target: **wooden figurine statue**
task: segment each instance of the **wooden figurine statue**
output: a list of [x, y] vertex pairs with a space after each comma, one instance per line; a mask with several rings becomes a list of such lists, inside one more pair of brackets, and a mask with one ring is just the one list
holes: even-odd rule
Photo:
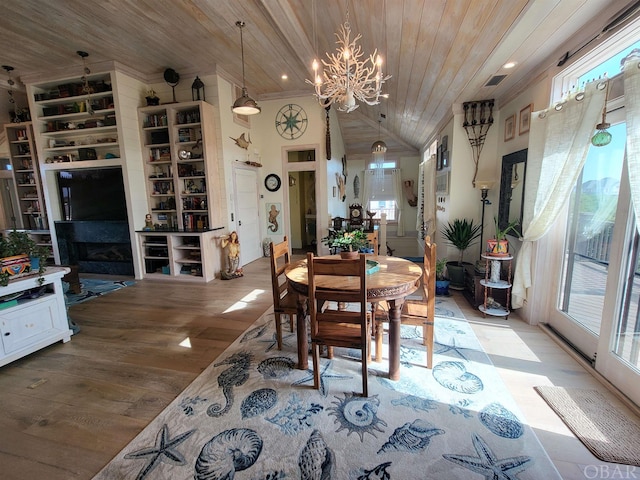
[[143, 229], [145, 231], [151, 231], [155, 229], [152, 219], [152, 215], [150, 214], [146, 214], [145, 217], [145, 225]]
[[221, 272], [221, 279], [226, 280], [236, 278], [243, 276], [242, 269], [239, 264], [240, 260], [240, 246], [238, 236], [236, 231], [232, 231], [228, 236], [221, 237], [221, 247], [226, 250], [227, 268]]

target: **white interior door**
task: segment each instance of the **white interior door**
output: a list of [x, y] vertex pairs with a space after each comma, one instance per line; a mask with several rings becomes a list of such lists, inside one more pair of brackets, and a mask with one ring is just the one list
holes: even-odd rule
[[257, 170], [239, 166], [234, 166], [234, 190], [237, 231], [241, 249], [241, 265], [245, 265], [253, 261], [262, 256], [262, 249], [260, 235], [260, 218], [258, 184]]

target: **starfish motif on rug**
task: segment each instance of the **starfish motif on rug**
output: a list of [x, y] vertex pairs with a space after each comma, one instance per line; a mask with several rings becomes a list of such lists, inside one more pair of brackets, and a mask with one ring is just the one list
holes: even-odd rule
[[462, 350], [469, 350], [468, 348], [462, 347], [457, 347], [456, 344], [455, 338], [451, 338], [451, 345], [443, 344], [435, 341], [435, 345], [439, 347], [439, 350], [434, 350], [434, 354], [443, 354], [450, 351], [456, 354], [461, 358], [465, 360], [469, 360], [462, 352]]
[[135, 459], [147, 457], [151, 457], [146, 464], [141, 470], [136, 478], [142, 480], [146, 478], [160, 462], [165, 462], [180, 466], [185, 465], [186, 461], [184, 456], [174, 448], [185, 440], [195, 432], [195, 428], [177, 436], [172, 439], [169, 438], [169, 430], [167, 424], [164, 424], [162, 428], [157, 434], [154, 446], [145, 448], [126, 454], [123, 458], [130, 459]]
[[[321, 369], [320, 374], [320, 386], [319, 391], [322, 396], [327, 397], [328, 395], [328, 388], [327, 383], [329, 379], [335, 379], [337, 380], [350, 379], [354, 377], [345, 375], [338, 374], [334, 374], [328, 373], [333, 363], [332, 361], [328, 361]], [[305, 383], [309, 381], [313, 381], [313, 370], [307, 369], [307, 376], [293, 383], [292, 382], [292, 386], [300, 385]]]
[[[269, 352], [277, 347], [277, 334], [273, 333], [272, 337], [261, 340], [259, 341], [262, 343], [268, 344], [264, 352]], [[297, 335], [294, 333], [290, 333], [287, 335], [283, 335], [282, 339], [282, 343], [283, 347], [288, 347], [290, 346], [286, 341], [290, 338]]]
[[442, 455], [445, 459], [464, 467], [474, 472], [484, 475], [486, 480], [517, 480], [517, 474], [527, 469], [529, 464], [533, 458], [526, 456], [521, 456], [498, 459], [489, 446], [480, 436], [474, 433], [472, 436], [473, 445], [479, 457], [448, 454]]

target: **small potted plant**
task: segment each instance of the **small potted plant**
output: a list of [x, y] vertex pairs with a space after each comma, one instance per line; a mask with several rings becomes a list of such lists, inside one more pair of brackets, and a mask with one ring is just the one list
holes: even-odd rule
[[473, 225], [473, 220], [461, 219], [455, 219], [452, 223], [448, 223], [443, 232], [443, 235], [449, 244], [458, 249], [459, 255], [457, 262], [448, 262], [447, 266], [449, 278], [451, 283], [451, 288], [458, 289], [464, 289], [464, 266], [463, 259], [465, 250], [475, 243], [480, 235], [481, 225]]
[[506, 237], [509, 232], [518, 233], [517, 227], [520, 220], [516, 219], [508, 223], [504, 228], [500, 228], [497, 217], [494, 217], [495, 229], [495, 238], [487, 240], [487, 255], [500, 257], [509, 255], [508, 249], [509, 245], [508, 241]]
[[436, 274], [435, 291], [436, 295], [443, 296], [449, 296], [449, 286], [450, 282], [447, 276], [447, 258], [441, 258], [436, 261]]
[[343, 258], [356, 258], [359, 252], [369, 247], [369, 242], [366, 233], [360, 229], [347, 231], [343, 230], [333, 231], [326, 237], [322, 239], [323, 243], [333, 250], [337, 250]]
[[45, 270], [48, 251], [45, 247], [37, 245], [27, 232], [13, 230], [7, 235], [0, 238], [0, 285], [6, 286], [12, 276], [37, 270], [40, 276], [39, 280], [41, 284], [44, 280], [43, 274]]

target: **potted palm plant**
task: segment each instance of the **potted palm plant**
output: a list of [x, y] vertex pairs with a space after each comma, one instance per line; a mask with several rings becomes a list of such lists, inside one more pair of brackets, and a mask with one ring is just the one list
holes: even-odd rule
[[463, 260], [466, 249], [473, 245], [480, 235], [481, 225], [473, 225], [473, 220], [461, 219], [455, 219], [453, 223], [449, 222], [443, 231], [443, 235], [449, 244], [458, 249], [459, 255], [457, 262], [448, 262], [447, 265], [451, 288], [458, 289], [464, 289], [464, 264]]
[[509, 255], [509, 244], [506, 236], [512, 232], [517, 234], [519, 232], [516, 228], [519, 224], [519, 220], [516, 219], [508, 223], [504, 228], [500, 228], [497, 217], [494, 217], [495, 229], [495, 238], [487, 240], [487, 255], [494, 256], [505, 256]]

